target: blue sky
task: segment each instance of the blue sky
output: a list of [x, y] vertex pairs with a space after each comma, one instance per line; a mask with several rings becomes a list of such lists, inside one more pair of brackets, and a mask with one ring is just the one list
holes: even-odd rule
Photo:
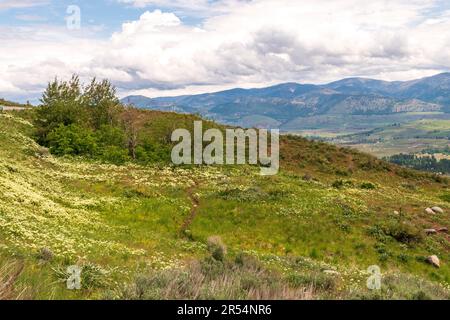
[[[88, 0], [0, 0], [0, 40], [2, 44], [0, 55], [0, 96], [21, 101], [28, 100], [37, 101], [47, 82], [56, 76], [66, 78], [75, 72], [85, 81], [92, 77], [108, 78], [117, 86], [120, 95], [141, 94], [153, 97], [207, 92], [238, 87], [260, 87], [282, 82], [321, 83], [346, 77], [359, 76], [391, 80], [408, 80], [450, 70], [450, 2], [441, 0], [374, 0], [370, 1], [354, 0]], [[67, 9], [72, 4], [81, 9], [81, 30], [69, 30], [66, 25]]]
[[[146, 11], [153, 11], [157, 9], [166, 9], [170, 11], [176, 11], [183, 20], [183, 22], [191, 25], [200, 24], [203, 19], [194, 13], [175, 7], [171, 7], [170, 4], [162, 6], [149, 4], [144, 7], [137, 7], [133, 5], [112, 0], [46, 0], [42, 1], [25, 1], [24, 7], [19, 6], [17, 7], [12, 6], [7, 10], [0, 10], [0, 25], [17, 26], [44, 25], [61, 26], [65, 25], [66, 10], [71, 5], [76, 5], [80, 7], [82, 14], [84, 27], [101, 26], [103, 31], [98, 35], [108, 37], [112, 33], [120, 30], [122, 23], [139, 19], [140, 15]], [[0, 4], [9, 1], [0, 0]], [[10, 2], [20, 2], [20, 0], [13, 0]]]

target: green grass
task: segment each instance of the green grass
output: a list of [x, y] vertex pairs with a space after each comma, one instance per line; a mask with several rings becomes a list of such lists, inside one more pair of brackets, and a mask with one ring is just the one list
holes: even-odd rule
[[415, 121], [401, 124], [383, 126], [370, 131], [347, 135], [343, 135], [329, 139], [334, 143], [346, 146], [350, 146], [365, 152], [381, 157], [390, 156], [396, 154], [404, 153], [408, 154], [413, 153], [420, 153], [424, 150], [429, 149], [444, 149], [449, 145], [450, 133], [450, 120], [446, 119], [441, 120], [435, 119], [423, 119]]
[[[16, 281], [15, 292], [18, 296], [36, 299], [71, 299], [138, 298], [132, 293], [125, 295], [141, 275], [146, 275], [145, 283], [177, 275], [183, 270], [197, 274], [198, 270], [190, 269], [192, 261], [202, 261], [208, 256], [207, 239], [214, 235], [220, 236], [227, 247], [229, 262], [244, 252], [261, 264], [267, 276], [263, 282], [254, 284], [261, 294], [282, 295], [276, 291], [266, 291], [270, 280], [292, 289], [313, 287], [307, 298], [353, 298], [352, 292], [360, 293], [361, 297], [372, 298], [365, 288], [366, 270], [371, 265], [379, 265], [384, 273], [416, 278], [427, 283], [424, 297], [442, 298], [444, 294], [431, 294], [430, 288], [448, 287], [450, 280], [448, 235], [442, 233], [413, 242], [406, 242], [384, 224], [390, 221], [396, 229], [402, 223], [412, 224], [419, 232], [425, 228], [450, 225], [448, 215], [429, 216], [423, 213], [426, 207], [438, 205], [448, 211], [448, 182], [437, 183], [428, 175], [396, 167], [355, 151], [294, 137], [282, 138], [282, 170], [278, 176], [261, 177], [257, 167], [196, 167], [144, 166], [133, 164], [118, 166], [77, 158], [56, 158], [48, 154], [30, 138], [33, 128], [25, 119], [2, 113], [0, 120], [0, 265], [23, 263], [24, 269]], [[80, 291], [67, 290], [64, 281], [66, 267], [75, 264], [85, 267], [84, 288]], [[225, 288], [230, 295], [219, 292], [214, 297], [247, 297], [240, 284], [230, 288], [227, 281]], [[440, 256], [442, 267], [438, 270], [424, 262], [424, 257], [432, 254]], [[180, 229], [192, 213], [192, 194], [200, 200], [192, 221], [184, 232]], [[331, 286], [323, 270], [337, 270], [340, 275], [336, 285]], [[418, 286], [416, 282], [400, 285], [397, 280], [393, 285], [399, 298], [405, 296], [405, 287]], [[156, 138], [166, 134], [168, 128], [156, 126], [152, 133]], [[43, 262], [40, 252], [44, 248], [51, 250], [53, 257]], [[337, 188], [332, 185], [337, 179], [349, 182]], [[168, 125], [177, 120], [177, 115], [169, 114]], [[222, 270], [221, 276], [229, 275], [232, 265]], [[239, 270], [243, 277], [251, 277], [251, 271]], [[400, 217], [393, 215], [394, 210], [402, 212]], [[153, 292], [148, 297], [162, 298]], [[191, 281], [180, 279], [180, 285]], [[393, 298], [386, 294], [380, 298]]]

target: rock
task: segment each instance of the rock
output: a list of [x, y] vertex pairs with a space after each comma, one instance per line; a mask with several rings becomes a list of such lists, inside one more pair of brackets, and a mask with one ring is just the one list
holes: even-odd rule
[[427, 257], [427, 262], [434, 266], [438, 268], [440, 268], [440, 262], [439, 258], [435, 255], [434, 255]]
[[396, 215], [397, 215], [401, 214], [397, 211], [392, 212]]
[[426, 213], [431, 214], [436, 214], [435, 211], [434, 211], [430, 208], [426, 208], [425, 211]]
[[448, 232], [448, 228], [444, 227], [442, 228], [440, 228], [436, 231], [446, 233]]
[[435, 234], [437, 233], [436, 229], [426, 229], [424, 230], [427, 235]]
[[442, 208], [435, 206], [436, 207], [432, 207], [431, 209], [434, 213], [438, 213], [440, 214], [444, 213], [444, 210]]

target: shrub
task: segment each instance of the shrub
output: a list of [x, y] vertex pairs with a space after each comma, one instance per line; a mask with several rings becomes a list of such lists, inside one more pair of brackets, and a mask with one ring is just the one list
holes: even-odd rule
[[378, 240], [383, 243], [387, 242], [391, 238], [392, 238], [402, 243], [409, 244], [420, 242], [423, 240], [424, 236], [422, 230], [410, 223], [393, 218], [391, 218], [385, 222], [377, 224], [373, 226], [368, 229], [369, 234], [373, 236]]
[[444, 193], [446, 194], [442, 194], [440, 197], [443, 201], [450, 202], [450, 193]]
[[414, 243], [423, 241], [423, 236], [422, 231], [413, 225], [409, 223], [397, 221], [389, 221], [385, 227], [385, 233], [400, 242], [405, 243]]
[[98, 147], [92, 131], [86, 128], [73, 124], [67, 126], [62, 125], [50, 132], [47, 138], [51, 153], [57, 155], [94, 155], [97, 151]]
[[239, 188], [227, 189], [219, 192], [219, 197], [226, 200], [232, 200], [242, 202], [248, 202], [255, 201], [266, 198], [268, 195], [260, 189], [255, 187], [251, 188], [250, 188], [243, 190]]
[[349, 170], [337, 169], [336, 168], [335, 173], [336, 175], [340, 176], [347, 177], [351, 175], [351, 172]]
[[299, 273], [290, 274], [287, 278], [288, 282], [295, 287], [312, 287], [317, 290], [330, 291], [335, 290], [337, 286], [338, 280], [335, 276], [321, 272], [312, 272], [314, 273], [297, 274]]
[[165, 163], [170, 162], [171, 152], [171, 146], [168, 144], [163, 144], [146, 141], [143, 145], [136, 148], [136, 159], [141, 162], [146, 163]]
[[[81, 283], [82, 289], [91, 290], [97, 288], [105, 288], [109, 286], [111, 282], [109, 278], [110, 272], [104, 269], [98, 265], [88, 262], [87, 262], [80, 265], [81, 271]], [[71, 275], [67, 270], [67, 266], [60, 265], [53, 269], [58, 279], [62, 282], [66, 282]]]
[[338, 189], [344, 188], [347, 187], [351, 187], [353, 186], [353, 182], [349, 180], [344, 180], [341, 179], [337, 180], [332, 183], [332, 187]]
[[43, 248], [39, 250], [38, 254], [38, 258], [41, 260], [46, 261], [50, 261], [54, 258], [54, 254], [53, 253], [50, 249], [46, 248]]
[[87, 289], [102, 288], [107, 288], [110, 283], [108, 278], [109, 272], [101, 267], [95, 264], [91, 263], [87, 263], [83, 265], [81, 276], [81, 283], [83, 288]]
[[201, 261], [194, 261], [184, 268], [156, 271], [137, 277], [132, 284], [124, 287], [120, 293], [120, 298], [127, 299], [173, 299], [177, 300], [184, 299], [195, 300], [210, 299], [233, 300], [243, 299], [258, 300], [285, 299], [312, 299], [312, 291], [310, 287], [306, 288], [301, 286], [295, 287], [291, 286], [288, 281], [278, 273], [263, 268], [259, 265], [243, 263], [222, 262], [209, 257]]
[[406, 254], [402, 253], [398, 255], [397, 258], [400, 262], [404, 263], [408, 263], [410, 260], [410, 256]]
[[227, 251], [226, 247], [223, 243], [220, 237], [216, 236], [213, 236], [208, 238], [207, 244], [208, 250], [213, 258], [218, 261], [224, 261]]
[[404, 188], [412, 191], [416, 191], [418, 189], [416, 185], [412, 183], [402, 183], [402, 187]]
[[366, 289], [350, 291], [346, 299], [381, 300], [448, 300], [450, 297], [450, 292], [439, 285], [426, 280], [419, 279], [413, 276], [402, 274], [390, 274], [383, 276], [381, 290], [368, 290]]
[[112, 163], [117, 165], [121, 165], [127, 162], [131, 159], [128, 154], [128, 150], [115, 146], [107, 146], [103, 148], [100, 155], [100, 159], [104, 161]]
[[251, 255], [241, 252], [236, 255], [235, 260], [235, 264], [240, 267], [244, 267], [253, 269], [255, 270], [259, 270], [263, 269], [263, 268], [259, 260], [255, 257]]
[[361, 184], [360, 183], [360, 187], [361, 189], [372, 190], [376, 189], [377, 187], [376, 185], [370, 182], [365, 182]]
[[96, 139], [99, 145], [104, 147], [107, 146], [112, 146], [119, 147], [124, 149], [126, 137], [125, 138], [125, 133], [120, 127], [116, 127], [108, 125], [102, 125], [99, 130], [95, 132]]

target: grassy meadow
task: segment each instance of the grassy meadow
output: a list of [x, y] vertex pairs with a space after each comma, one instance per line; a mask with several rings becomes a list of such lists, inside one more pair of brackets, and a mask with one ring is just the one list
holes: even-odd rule
[[[445, 299], [449, 297], [450, 272], [449, 261], [449, 236], [445, 232], [426, 237], [422, 229], [445, 227], [449, 224], [448, 214], [430, 215], [423, 212], [426, 207], [438, 205], [448, 210], [450, 193], [445, 179], [395, 167], [358, 152], [296, 137], [284, 137], [281, 144], [282, 170], [277, 176], [262, 177], [255, 166], [225, 166], [175, 167], [168, 165], [141, 165], [129, 163], [120, 166], [77, 157], [55, 157], [32, 139], [33, 125], [21, 114], [2, 113], [0, 117], [0, 260], [3, 281], [15, 279], [3, 294], [5, 298], [41, 299], [240, 298], [348, 299], [359, 298], [428, 298]], [[366, 289], [367, 268], [372, 265], [380, 265], [386, 285], [380, 292]], [[81, 290], [67, 290], [67, 269], [71, 264], [83, 267]], [[219, 239], [220, 258], [215, 259], [210, 247], [213, 235]], [[424, 260], [431, 254], [439, 255], [441, 268], [432, 267]], [[167, 117], [166, 125], [172, 125], [174, 114], [155, 113], [154, 116]]]
[[419, 154], [426, 150], [430, 149], [441, 150], [449, 147], [450, 131], [450, 120], [443, 117], [443, 119], [425, 119], [404, 123], [391, 124], [368, 131], [350, 134], [328, 135], [321, 133], [317, 135], [328, 141], [344, 146], [350, 146], [364, 152], [369, 153], [381, 158], [390, 156], [402, 153], [407, 154]]

